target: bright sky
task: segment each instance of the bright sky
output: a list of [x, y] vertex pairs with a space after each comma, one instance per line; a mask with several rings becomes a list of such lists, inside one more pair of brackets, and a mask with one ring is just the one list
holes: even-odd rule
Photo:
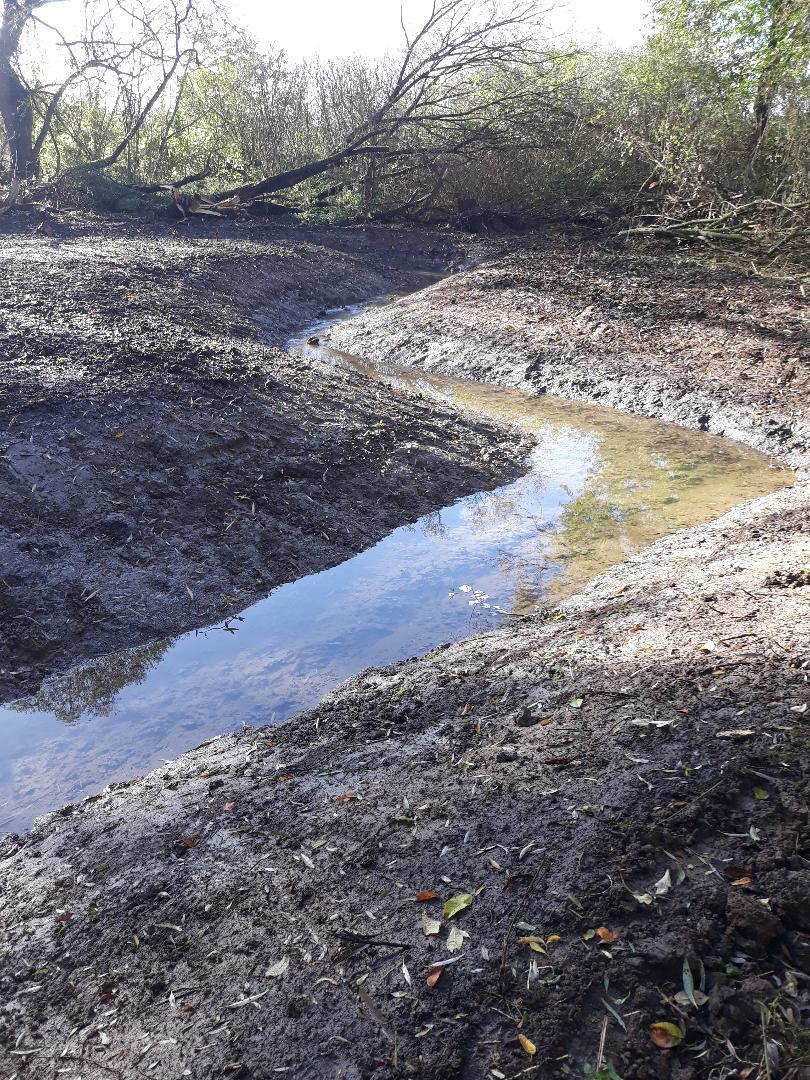
[[[229, 5], [240, 23], [248, 28], [260, 41], [275, 42], [296, 58], [316, 54], [324, 57], [354, 54], [377, 55], [397, 48], [401, 40], [400, 17], [400, 0], [230, 0]], [[629, 47], [640, 43], [645, 30], [645, 16], [649, 8], [649, 0], [566, 0], [556, 4], [549, 0], [549, 25], [558, 33], [572, 36], [583, 42], [601, 41], [605, 44]], [[404, 0], [406, 21], [417, 23], [420, 12], [424, 11], [426, 0]]]
[[[222, 0], [235, 22], [245, 27], [263, 44], [274, 44], [282, 48], [294, 59], [318, 56], [325, 58], [353, 55], [379, 56], [399, 49], [403, 40], [400, 22], [400, 0]], [[551, 36], [586, 44], [627, 47], [640, 44], [644, 35], [651, 0], [547, 0], [548, 13], [546, 19]], [[85, 0], [59, 0], [44, 10], [46, 17], [70, 37], [82, 26]], [[402, 0], [407, 26], [417, 28], [432, 0]], [[57, 65], [62, 52], [46, 41], [45, 52], [37, 58], [45, 61], [46, 69], [52, 68], [53, 81], [58, 81]], [[544, 0], [538, 0], [538, 7], [542, 10]]]

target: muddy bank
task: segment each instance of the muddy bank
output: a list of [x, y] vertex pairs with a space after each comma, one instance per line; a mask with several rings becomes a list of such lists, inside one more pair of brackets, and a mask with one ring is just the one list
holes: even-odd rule
[[797, 285], [704, 265], [696, 261], [657, 253], [632, 255], [561, 241], [531, 241], [520, 250], [495, 258], [383, 310], [367, 312], [334, 330], [330, 340], [338, 347], [381, 361], [398, 361], [419, 366], [658, 417], [739, 440], [797, 467], [810, 464], [810, 344], [807, 326], [807, 304]]
[[[240, 1077], [580, 1077], [599, 1060], [625, 1079], [798, 1076], [808, 1062], [810, 839], [807, 819], [810, 497], [806, 471], [794, 487], [736, 509], [710, 524], [680, 532], [606, 573], [558, 609], [389, 668], [365, 672], [288, 724], [225, 736], [148, 775], [41, 821], [27, 838], [7, 838], [0, 853], [2, 949], [0, 956], [0, 1062], [9, 1076]], [[753, 408], [746, 379], [729, 380], [722, 408]], [[656, 1035], [677, 1045], [664, 1050], [651, 1041], [650, 1024], [676, 1025]], [[805, 415], [792, 396], [790, 427], [801, 431]], [[488, 322], [475, 329], [487, 350]], [[663, 379], [650, 356], [649, 380]], [[794, 462], [802, 446], [783, 449]]]
[[[391, 668], [362, 674], [314, 710], [283, 726], [222, 738], [141, 779], [51, 819], [3, 851], [2, 1042], [6, 1071], [35, 1076], [267, 1077], [278, 1069], [296, 1077], [482, 1077], [494, 1075], [582, 1076], [584, 1062], [594, 1063], [605, 1023], [605, 1055], [623, 1077], [706, 1077], [713, 1067], [756, 1068], [761, 1042], [759, 1002], [779, 999], [797, 1020], [795, 1032], [782, 1014], [772, 1033], [783, 1062], [796, 1055], [804, 1005], [810, 878], [806, 808], [808, 730], [806, 586], [808, 495], [779, 492], [696, 530], [674, 536], [600, 578], [556, 613]], [[680, 1050], [665, 1054], [650, 1042], [649, 1025], [659, 1021], [681, 1024], [687, 1036]], [[684, 956], [694, 974], [699, 1010], [682, 997]], [[450, 920], [442, 916], [442, 903], [466, 893], [470, 906]], [[536, 1059], [526, 1057], [518, 1033], [538, 1046]], [[426, 983], [433, 964], [449, 962], [433, 986]]]
[[357, 377], [288, 355], [279, 347], [287, 333], [317, 318], [324, 308], [421, 282], [424, 270], [441, 268], [459, 254], [450, 241], [423, 233], [375, 228], [307, 230], [249, 225], [175, 229], [75, 219], [60, 240], [6, 231], [0, 259], [0, 497], [2, 501], [0, 595], [0, 700], [34, 690], [43, 677], [83, 659], [209, 623], [241, 609], [277, 584], [343, 560], [404, 522], [519, 472], [525, 449], [517, 436], [511, 444], [492, 426], [412, 398], [401, 397]]

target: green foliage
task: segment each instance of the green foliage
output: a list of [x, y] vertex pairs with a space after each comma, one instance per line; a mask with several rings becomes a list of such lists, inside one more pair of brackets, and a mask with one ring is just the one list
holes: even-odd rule
[[[385, 143], [390, 156], [348, 158], [327, 174], [279, 194], [310, 221], [339, 222], [395, 213], [430, 220], [451, 218], [460, 202], [474, 198], [485, 211], [526, 220], [605, 207], [668, 219], [715, 218], [740, 231], [735, 208], [757, 200], [757, 214], [771, 214], [775, 229], [796, 230], [806, 218], [810, 192], [806, 162], [810, 156], [810, 7], [805, 0], [656, 0], [654, 30], [642, 48], [632, 52], [550, 52], [535, 63], [493, 63], [443, 77], [458, 115], [416, 104], [407, 124], [391, 132]], [[201, 46], [207, 62], [189, 66], [171, 87], [103, 180], [79, 173], [60, 192], [70, 202], [121, 211], [144, 205], [129, 187], [169, 183], [183, 176], [203, 174], [196, 189], [210, 194], [290, 170], [333, 153], [383, 102], [397, 67], [387, 60], [292, 63], [280, 50], [262, 50], [245, 32], [227, 27]], [[128, 132], [135, 106], [92, 83], [66, 93], [42, 155], [43, 175], [50, 178], [110, 152]]]
[[585, 1065], [584, 1072], [585, 1080], [622, 1080], [622, 1078], [617, 1072], [612, 1063], [608, 1062], [598, 1069], [587, 1064]]

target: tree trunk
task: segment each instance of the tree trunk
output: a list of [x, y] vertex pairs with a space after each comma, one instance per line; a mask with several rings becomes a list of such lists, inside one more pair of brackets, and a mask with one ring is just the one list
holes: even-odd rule
[[33, 139], [33, 112], [30, 96], [13, 67], [13, 59], [16, 54], [24, 23], [30, 13], [12, 0], [5, 0], [3, 21], [0, 27], [0, 113], [6, 133], [13, 177], [25, 178], [30, 175], [36, 175], [38, 171]]
[[754, 177], [756, 159], [763, 143], [773, 104], [778, 90], [780, 50], [788, 12], [789, 0], [772, 0], [770, 7], [770, 22], [766, 49], [759, 75], [753, 106], [754, 129], [752, 135], [748, 166], [748, 177]]
[[343, 163], [343, 161], [353, 155], [351, 151], [343, 151], [300, 167], [253, 184], [248, 184], [220, 193], [215, 197], [219, 200], [234, 197], [247, 201], [278, 191], [292, 187], [306, 180], [327, 172]]

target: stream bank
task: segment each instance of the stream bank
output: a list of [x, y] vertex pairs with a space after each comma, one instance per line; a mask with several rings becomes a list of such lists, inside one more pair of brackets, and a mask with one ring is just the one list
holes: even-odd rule
[[[804, 1065], [810, 872], [806, 799], [808, 734], [808, 484], [800, 466], [795, 486], [732, 510], [714, 522], [675, 534], [609, 571], [554, 610], [417, 659], [363, 673], [287, 724], [216, 739], [152, 773], [46, 818], [25, 839], [7, 837], [0, 862], [3, 898], [1, 1061], [11, 1075], [252, 1077], [582, 1077], [586, 1065], [609, 1061], [624, 1079], [756, 1076], [766, 1052], [788, 1078]], [[650, 1024], [678, 1024], [685, 1037], [670, 1051], [653, 1045]], [[749, 408], [747, 381], [729, 379], [725, 400]], [[805, 421], [805, 405], [791, 398], [790, 440]], [[763, 1046], [760, 1002], [771, 1007]], [[802, 447], [789, 446], [783, 456], [798, 465]], [[487, 322], [467, 324], [486, 343]], [[498, 312], [497, 295], [483, 307], [489, 320]], [[647, 380], [663, 378], [649, 356]]]
[[711, 267], [696, 259], [653, 252], [617, 252], [560, 237], [527, 239], [511, 250], [383, 309], [371, 310], [336, 328], [329, 338], [336, 347], [381, 363], [401, 361], [432, 371], [464, 376], [651, 416], [739, 440], [794, 467], [810, 466], [810, 348], [807, 325], [807, 301], [799, 285], [741, 271]]
[[473, 491], [489, 488], [520, 473], [528, 444], [516, 434], [511, 442], [494, 425], [368, 383], [361, 377], [288, 354], [281, 346], [289, 333], [332, 307], [422, 283], [425, 271], [441, 269], [464, 252], [452, 239], [414, 230], [374, 228], [306, 229], [245, 223], [173, 228], [90, 219], [79, 214], [60, 240], [5, 227], [0, 265], [0, 478], [2, 570], [0, 574], [0, 702], [32, 692], [48, 676], [86, 659], [212, 623], [239, 611], [280, 583], [340, 562], [397, 527]]

